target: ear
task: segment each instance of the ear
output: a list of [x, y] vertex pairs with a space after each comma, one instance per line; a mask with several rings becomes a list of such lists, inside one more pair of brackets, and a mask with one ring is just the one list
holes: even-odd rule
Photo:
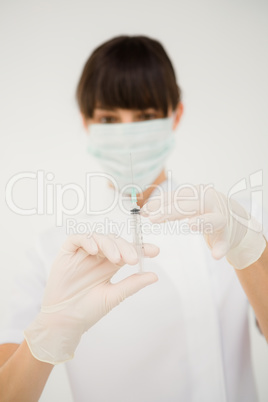
[[80, 113], [82, 120], [82, 124], [85, 130], [88, 131], [88, 127], [89, 123], [87, 118], [81, 113], [83, 112], [80, 112]]
[[184, 110], [184, 105], [180, 102], [176, 108], [174, 112], [175, 114], [175, 118], [173, 128], [174, 131], [176, 129], [179, 123]]

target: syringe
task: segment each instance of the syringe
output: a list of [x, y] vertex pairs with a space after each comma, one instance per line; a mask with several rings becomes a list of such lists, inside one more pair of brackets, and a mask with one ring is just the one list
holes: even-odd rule
[[130, 211], [131, 212], [132, 220], [133, 240], [134, 245], [135, 245], [138, 256], [139, 271], [142, 272], [143, 270], [143, 264], [144, 250], [142, 233], [141, 226], [140, 208], [137, 204], [136, 191], [133, 187], [131, 190], [131, 197], [132, 207]]
[[[132, 206], [130, 211], [132, 218], [132, 222], [133, 240], [133, 244], [135, 245], [138, 256], [139, 271], [142, 272], [143, 270], [143, 265], [144, 249], [142, 233], [141, 226], [140, 207], [137, 204], [136, 190], [133, 186], [131, 189], [131, 200]], [[130, 154], [130, 161], [132, 180], [132, 185], [133, 183], [133, 176], [132, 161], [131, 152]]]

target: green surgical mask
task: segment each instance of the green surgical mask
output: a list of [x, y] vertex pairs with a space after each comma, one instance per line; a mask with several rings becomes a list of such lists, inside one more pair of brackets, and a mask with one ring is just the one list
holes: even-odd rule
[[[92, 124], [89, 126], [88, 147], [88, 151], [99, 161], [102, 171], [112, 176], [117, 185], [116, 188], [124, 193], [131, 194], [131, 184], [137, 185], [143, 191], [157, 178], [163, 169], [167, 158], [174, 146], [175, 137], [173, 131], [174, 115], [170, 117], [139, 122], [108, 124]], [[131, 166], [130, 153], [132, 161], [132, 171]], [[132, 172], [133, 170], [133, 181], [132, 178]]]

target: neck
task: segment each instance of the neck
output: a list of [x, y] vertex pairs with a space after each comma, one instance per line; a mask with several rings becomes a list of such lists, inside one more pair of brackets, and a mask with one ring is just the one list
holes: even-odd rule
[[156, 186], [160, 184], [166, 180], [166, 174], [164, 169], [152, 184], [151, 184], [149, 188], [144, 191], [143, 193], [137, 194], [137, 203], [140, 208], [145, 204], [156, 187]]
[[[137, 204], [141, 209], [144, 204], [145, 204], [156, 187], [166, 180], [166, 174], [164, 169], [163, 169], [159, 176], [156, 179], [144, 192], [136, 195], [137, 197]], [[109, 187], [113, 187], [113, 186], [109, 181]]]

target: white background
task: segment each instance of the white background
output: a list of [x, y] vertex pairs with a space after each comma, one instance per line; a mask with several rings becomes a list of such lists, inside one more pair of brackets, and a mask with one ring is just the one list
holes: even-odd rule
[[[185, 112], [178, 130], [176, 150], [171, 157], [168, 166], [175, 172], [178, 182], [214, 183], [217, 189], [226, 193], [236, 183], [257, 171], [263, 170], [263, 202], [267, 206], [268, 198], [267, 178], [268, 174], [267, 152], [268, 106], [268, 4], [265, 0], [185, 1], [106, 1], [59, 1], [0, 0], [0, 66], [1, 200], [1, 292], [3, 309], [6, 284], [13, 271], [19, 269], [20, 257], [26, 247], [33, 242], [38, 232], [53, 224], [54, 216], [21, 217], [8, 210], [4, 200], [4, 189], [11, 176], [19, 172], [42, 170], [55, 173], [53, 183], [68, 183], [75, 182], [84, 185], [85, 172], [95, 168], [85, 151], [84, 135], [74, 96], [77, 82], [83, 65], [92, 50], [103, 41], [120, 34], [143, 34], [160, 40], [167, 50], [176, 69], [178, 80], [182, 88]], [[265, 342], [255, 329], [251, 315], [251, 327], [254, 363], [260, 399], [263, 402], [268, 400], [268, 354]], [[63, 365], [53, 371], [40, 401], [72, 401]], [[32, 207], [35, 194], [34, 180], [17, 184], [14, 196], [21, 206]]]

